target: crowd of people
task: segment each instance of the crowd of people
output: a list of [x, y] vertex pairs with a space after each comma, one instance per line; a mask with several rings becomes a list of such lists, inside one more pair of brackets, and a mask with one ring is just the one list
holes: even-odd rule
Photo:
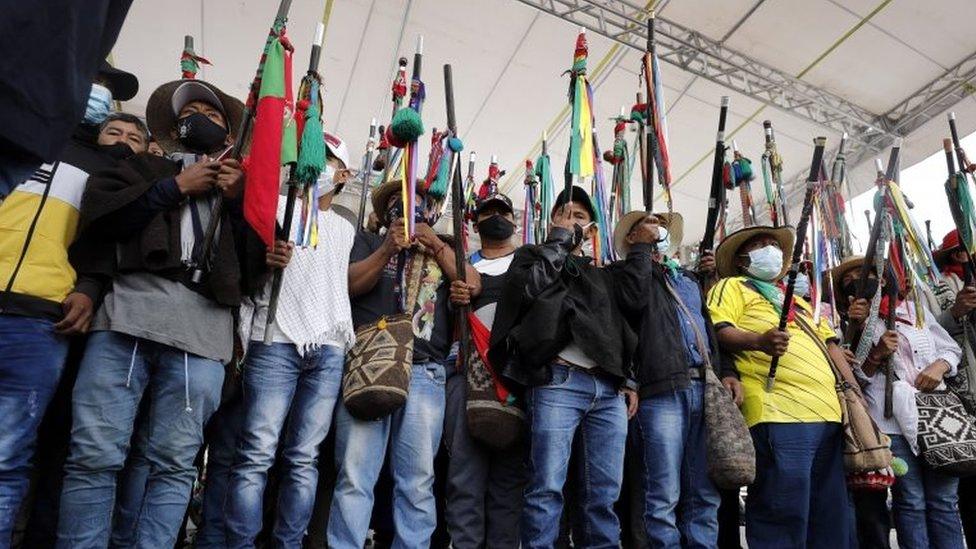
[[[732, 233], [689, 266], [673, 258], [685, 235], [680, 213], [630, 212], [613, 229], [618, 262], [598, 266], [586, 253], [599, 217], [589, 194], [577, 185], [557, 196], [544, 243], [519, 246], [513, 201], [495, 187], [477, 202], [469, 222], [481, 245], [458, 263], [453, 239], [432, 229], [425, 194], [417, 194], [417, 211], [407, 211], [399, 180], [384, 181], [370, 191], [374, 223], [365, 229], [333, 202], [357, 173], [346, 142], [326, 135], [326, 167], [317, 184], [318, 246], [296, 246], [286, 238], [267, 248], [243, 220], [242, 195], [248, 188], [246, 168], [224, 154], [235, 142], [245, 106], [210, 83], [192, 78], [163, 84], [152, 93], [143, 117], [112, 110], [137, 92], [136, 77], [105, 64], [92, 84], [85, 113], [64, 149], [32, 171], [0, 165], [9, 191], [0, 197], [0, 529], [0, 547], [172, 547], [185, 543], [188, 522], [194, 524], [196, 547], [363, 547], [368, 541], [378, 547], [739, 547], [739, 490], [720, 489], [710, 476], [704, 393], [713, 376], [749, 428], [755, 453], [755, 481], [748, 487], [743, 516], [748, 547], [888, 547], [892, 519], [900, 547], [952, 549], [976, 545], [974, 482], [934, 471], [919, 457], [914, 393], [944, 390], [965, 364], [964, 321], [976, 307], [976, 288], [966, 284], [958, 235], [949, 234], [937, 255], [946, 281], [937, 288], [898, 287], [874, 314], [870, 298], [895, 282], [854, 256], [829, 273], [847, 331], [872, 334], [867, 360], [856, 366], [840, 331], [799, 296], [785, 331], [779, 329], [786, 272], [797, 235], [791, 227], [752, 226]], [[852, 387], [908, 472], [865, 487], [846, 471], [839, 385]], [[404, 355], [408, 362], [395, 407], [367, 418], [347, 398], [356, 382], [377, 390]], [[894, 415], [886, 411], [886, 364], [894, 368]], [[275, 311], [271, 313], [274, 269], [284, 269]], [[211, 215], [219, 215], [213, 249], [206, 245]], [[775, 385], [767, 384], [772, 357], [779, 357]], [[795, 295], [808, 292], [801, 274]], [[289, 213], [280, 199], [278, 221]], [[416, 221], [410, 235], [403, 218]]]

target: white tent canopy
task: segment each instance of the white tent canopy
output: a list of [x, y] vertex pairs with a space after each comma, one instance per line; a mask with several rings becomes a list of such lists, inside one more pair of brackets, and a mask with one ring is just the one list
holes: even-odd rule
[[[425, 127], [445, 126], [442, 64], [453, 64], [458, 125], [467, 150], [479, 152], [479, 179], [487, 173], [487, 159], [494, 153], [509, 174], [503, 184], [519, 204], [523, 160], [536, 158], [541, 132], [548, 129], [554, 171], [561, 172], [568, 141], [566, 106], [567, 77], [560, 74], [571, 65], [578, 25], [536, 8], [562, 13], [567, 20], [583, 12], [598, 20], [601, 10], [620, 9], [642, 20], [643, 0], [612, 0], [335, 0], [328, 22], [320, 69], [325, 83], [325, 127], [347, 140], [355, 157], [364, 149], [370, 118], [386, 124], [391, 114], [390, 85], [398, 56], [411, 58], [417, 36], [424, 35]], [[869, 114], [884, 115], [940, 77], [951, 75], [949, 89], [960, 98], [969, 95], [974, 69], [965, 64], [976, 57], [976, 36], [970, 31], [976, 10], [973, 0], [943, 0], [934, 4], [904, 0], [809, 0], [804, 2], [761, 0], [658, 0], [656, 7], [660, 19], [700, 34], [701, 38], [840, 98]], [[197, 75], [243, 100], [278, 2], [271, 0], [173, 0], [134, 3], [113, 53], [114, 63], [140, 77], [141, 91], [124, 109], [141, 114], [154, 87], [179, 77], [179, 59], [185, 33], [195, 36], [197, 52], [213, 61]], [[667, 62], [661, 64], [667, 104], [675, 206], [686, 218], [686, 245], [699, 238], [704, 225], [719, 100], [725, 94], [733, 99], [727, 128], [745, 156], [757, 161], [763, 150], [763, 119], [772, 120], [790, 180], [808, 166], [813, 136], [826, 135], [830, 151], [840, 139], [836, 124], [820, 124], [719, 84], [720, 78], [691, 73]], [[612, 146], [612, 116], [634, 103], [641, 52], [594, 31], [589, 32], [589, 73], [595, 89], [595, 112], [601, 148]], [[944, 97], [917, 120], [931, 119], [904, 136], [903, 168], [937, 151], [946, 132]], [[316, 23], [322, 19], [325, 0], [293, 0], [288, 31], [295, 48], [295, 80], [305, 68]], [[952, 99], [963, 135], [976, 129], [976, 101]], [[849, 175], [855, 192], [868, 188], [873, 180], [873, 154]], [[634, 206], [640, 205], [639, 175], [632, 178]], [[761, 184], [753, 184], [756, 204], [761, 204]], [[731, 212], [738, 213], [738, 200], [732, 200]], [[566, 5], [579, 5], [572, 14]]]

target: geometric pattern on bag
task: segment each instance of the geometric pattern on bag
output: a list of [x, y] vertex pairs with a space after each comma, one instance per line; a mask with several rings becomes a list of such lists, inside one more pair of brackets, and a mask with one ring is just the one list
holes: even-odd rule
[[413, 345], [414, 340], [411, 315], [404, 313], [381, 318], [376, 322], [364, 325], [356, 330], [356, 343], [347, 355], [345, 371], [342, 380], [343, 401], [350, 414], [357, 419], [370, 420], [385, 417], [405, 404], [407, 397], [412, 365]]
[[976, 426], [972, 417], [966, 411], [957, 395], [951, 392], [941, 391], [929, 393], [916, 393], [916, 401], [918, 412], [918, 441], [920, 452], [926, 464], [935, 471], [952, 476], [965, 476], [976, 473]]
[[470, 434], [473, 439], [496, 451], [504, 450], [511, 447], [523, 438], [526, 424], [524, 412], [514, 403], [501, 403], [497, 397], [493, 377], [474, 345], [471, 345], [467, 367], [466, 423]]
[[[398, 314], [381, 317], [376, 321], [359, 327], [356, 331], [356, 341], [353, 347], [347, 354], [342, 383], [342, 400], [351, 416], [363, 420], [373, 420], [388, 416], [406, 403], [412, 370], [414, 338], [412, 313], [402, 312]], [[411, 253], [406, 267], [407, 271], [406, 304], [412, 310], [419, 294], [420, 280], [433, 260], [427, 253]]]

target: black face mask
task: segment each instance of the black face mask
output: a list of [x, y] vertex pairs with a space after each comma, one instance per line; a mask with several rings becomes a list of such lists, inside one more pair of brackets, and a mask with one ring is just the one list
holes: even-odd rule
[[111, 157], [116, 160], [120, 161], [130, 157], [135, 154], [132, 148], [127, 144], [123, 142], [120, 142], [109, 145], [98, 145], [98, 149], [103, 153]]
[[223, 146], [229, 132], [211, 120], [204, 113], [194, 113], [177, 120], [176, 131], [178, 139], [189, 151], [202, 154], [207, 154], [215, 152]]
[[515, 225], [498, 213], [488, 218], [481, 221], [477, 224], [479, 234], [484, 238], [495, 241], [501, 241], [509, 239], [514, 233]]
[[865, 281], [864, 291], [859, 296], [857, 293], [859, 282], [858, 280], [852, 280], [843, 286], [842, 290], [846, 296], [853, 296], [857, 299], [865, 298], [866, 299], [871, 299], [877, 291], [879, 283], [878, 279], [874, 278], [870, 278]]

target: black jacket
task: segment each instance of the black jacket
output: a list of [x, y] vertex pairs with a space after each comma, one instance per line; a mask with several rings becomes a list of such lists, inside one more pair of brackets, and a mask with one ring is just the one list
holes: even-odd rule
[[[150, 272], [178, 282], [224, 306], [238, 306], [243, 291], [250, 291], [249, 287], [242, 287], [242, 255], [248, 231], [243, 221], [241, 200], [226, 200], [211, 268], [200, 285], [190, 282], [188, 270], [182, 263], [180, 218], [182, 199], [175, 187], [174, 178], [181, 169], [176, 162], [144, 152], [124, 161], [116, 168], [94, 175], [89, 179], [82, 202], [79, 230], [86, 243], [95, 243], [99, 251], [78, 258], [80, 272], [111, 277], [118, 272]], [[116, 242], [120, 244], [118, 254], [114, 253]]]
[[[626, 259], [615, 263], [607, 269], [613, 274], [619, 302], [628, 322], [639, 335], [634, 368], [641, 398], [685, 388], [690, 384], [690, 368], [696, 366], [690, 363], [681, 330], [679, 310], [674, 298], [667, 287], [667, 275], [664, 266], [652, 260], [651, 245], [634, 244]], [[706, 337], [711, 351], [711, 363], [718, 377], [737, 376], [732, 359], [721, 355], [715, 331], [708, 312], [705, 299], [702, 295], [700, 312], [704, 319], [707, 331]], [[681, 272], [697, 280], [694, 274], [681, 268]]]
[[606, 270], [591, 266], [588, 259], [572, 256], [573, 234], [566, 229], [554, 228], [546, 244], [523, 246], [517, 250], [498, 304], [492, 329], [489, 357], [493, 364], [500, 365], [504, 376], [521, 386], [536, 386], [548, 383], [551, 377], [551, 363], [570, 342], [575, 341], [586, 355], [597, 363], [599, 372], [619, 380], [621, 384], [632, 378], [631, 365], [637, 338], [623, 318], [614, 291], [612, 275]]

